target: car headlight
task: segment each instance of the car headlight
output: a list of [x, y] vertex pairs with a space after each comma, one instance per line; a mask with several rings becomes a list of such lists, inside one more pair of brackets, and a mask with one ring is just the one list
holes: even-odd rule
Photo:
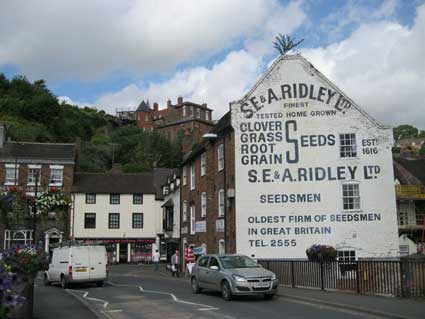
[[272, 274], [271, 280], [273, 281], [277, 279], [277, 276], [274, 274]]
[[244, 277], [239, 275], [233, 274], [232, 277], [238, 282], [247, 282], [247, 279]]

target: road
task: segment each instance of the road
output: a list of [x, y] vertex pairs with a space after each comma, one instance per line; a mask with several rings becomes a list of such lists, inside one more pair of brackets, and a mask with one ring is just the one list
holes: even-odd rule
[[[354, 318], [378, 318], [370, 315], [298, 301], [278, 297], [271, 300], [265, 300], [261, 297], [239, 298], [229, 302], [222, 300], [220, 293], [210, 292], [194, 295], [191, 291], [189, 281], [183, 278], [174, 278], [164, 272], [154, 273], [151, 266], [120, 265], [112, 267], [108, 282], [103, 287], [99, 288], [94, 285], [85, 285], [69, 289], [52, 294], [54, 296], [68, 295], [69, 298], [78, 300], [100, 318], [113, 319], [122, 319], [139, 318], [148, 319], [159, 318], [163, 319], [168, 317], [177, 319], [206, 318], [225, 318], [229, 319], [238, 318], [248, 319], [253, 318], [324, 318], [328, 319], [337, 318], [349, 319]], [[48, 293], [61, 288], [53, 286], [44, 288]], [[67, 306], [63, 311], [72, 311]], [[74, 318], [83, 318], [76, 314]]]

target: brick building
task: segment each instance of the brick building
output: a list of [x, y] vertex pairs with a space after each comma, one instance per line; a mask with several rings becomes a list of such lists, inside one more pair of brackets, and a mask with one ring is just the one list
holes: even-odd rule
[[231, 109], [190, 153], [185, 157], [182, 168], [181, 199], [181, 247], [194, 246], [194, 253], [239, 253], [259, 258], [306, 258], [305, 250], [314, 244], [333, 245], [337, 250], [339, 260], [378, 257], [399, 257], [393, 169], [391, 151], [393, 140], [391, 127], [380, 125], [305, 59], [299, 55], [286, 55], [278, 58], [253, 87], [241, 100], [231, 103]]
[[183, 97], [178, 97], [177, 104], [173, 104], [169, 99], [165, 108], [159, 109], [158, 103], [154, 103], [152, 109], [149, 102], [142, 101], [135, 112], [135, 119], [138, 127], [147, 131], [157, 130], [166, 136], [169, 140], [175, 140], [180, 134], [183, 139], [183, 145], [184, 151], [189, 151], [193, 144], [200, 142], [203, 134], [209, 131], [213, 127], [212, 114], [212, 110], [207, 107], [207, 104], [199, 104], [188, 101], [183, 101]]
[[230, 121], [230, 112], [221, 118], [211, 131], [204, 137], [203, 142], [199, 144], [186, 156], [182, 165], [181, 188], [181, 237], [182, 249], [190, 246], [194, 248], [194, 253], [236, 253], [235, 238], [235, 216], [234, 193], [234, 136]]
[[416, 244], [418, 249], [409, 248], [405, 245], [400, 245], [401, 254], [412, 254], [423, 249], [423, 241], [425, 234], [425, 159], [416, 159], [394, 158], [395, 187], [396, 191], [397, 209], [399, 236], [406, 235]]
[[[0, 125], [0, 186], [1, 192], [6, 192], [13, 188], [21, 191], [28, 196], [34, 196], [37, 187], [37, 193], [53, 188], [60, 189], [66, 194], [70, 194], [73, 181], [74, 170], [76, 161], [76, 144], [40, 143], [17, 142], [5, 141], [5, 136], [4, 127]], [[1, 250], [13, 243], [34, 243], [34, 237], [37, 242], [43, 242], [46, 248], [52, 243], [62, 241], [62, 238], [67, 238], [68, 220], [69, 216], [67, 211], [63, 212], [49, 212], [48, 219], [41, 221], [40, 219], [36, 226], [36, 235], [33, 234], [33, 222], [29, 220], [13, 229], [9, 229], [8, 225], [0, 224], [0, 234]], [[38, 180], [38, 184], [36, 188], [36, 180]]]

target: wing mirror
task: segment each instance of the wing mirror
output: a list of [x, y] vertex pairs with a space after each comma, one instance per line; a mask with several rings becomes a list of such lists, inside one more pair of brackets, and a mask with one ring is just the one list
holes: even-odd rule
[[219, 267], [217, 266], [210, 266], [210, 269], [216, 271], [220, 270], [219, 269]]

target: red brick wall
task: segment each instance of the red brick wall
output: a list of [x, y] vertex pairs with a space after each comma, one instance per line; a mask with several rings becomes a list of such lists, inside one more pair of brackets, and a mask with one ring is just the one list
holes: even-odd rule
[[[222, 218], [218, 216], [218, 198], [220, 189], [224, 189], [226, 195], [227, 189], [234, 188], [234, 132], [230, 132], [223, 137], [214, 142], [206, 144], [205, 151], [207, 155], [206, 163], [206, 175], [201, 176], [201, 153], [191, 162], [186, 164], [187, 170], [187, 184], [181, 187], [181, 206], [184, 200], [188, 202], [188, 218], [186, 223], [182, 223], [182, 227], [188, 227], [188, 234], [182, 234], [181, 237], [186, 237], [188, 245], [193, 244], [197, 247], [207, 243], [207, 253], [218, 253], [218, 244], [220, 239], [224, 239], [225, 232], [216, 232], [216, 220]], [[233, 199], [228, 199], [225, 204], [226, 208], [225, 221], [226, 223], [226, 253], [236, 253], [235, 234], [235, 208]], [[206, 220], [207, 231], [204, 233], [197, 233], [194, 235], [190, 235], [190, 204], [195, 205], [196, 221]], [[225, 138], [225, 170], [218, 171], [218, 154], [217, 149], [218, 145], [223, 144]], [[201, 218], [201, 193], [206, 191], [207, 197], [207, 213], [205, 218]], [[190, 164], [195, 163], [195, 190], [190, 191]], [[224, 184], [225, 178], [227, 187]]]
[[[62, 189], [66, 194], [70, 195], [71, 190], [73, 182], [74, 168], [74, 164], [64, 164], [63, 179], [63, 185]], [[23, 188], [30, 192], [34, 192], [34, 187], [27, 188], [28, 176], [28, 165], [20, 163], [19, 165], [18, 186]], [[41, 167], [41, 171], [40, 186], [37, 192], [40, 192], [48, 188], [50, 183], [50, 164], [43, 164]], [[64, 239], [67, 238], [68, 227], [69, 223], [69, 215], [66, 224], [58, 223], [53, 220], [48, 222], [45, 226], [46, 228], [55, 227], [63, 231], [64, 231]], [[5, 181], [5, 163], [0, 163], [0, 186], [3, 190], [7, 190], [7, 186], [4, 185]], [[0, 225], [0, 252], [3, 248], [4, 240], [4, 225]], [[39, 224], [37, 227], [37, 237], [38, 241], [43, 239], [43, 232], [47, 229], [41, 229]], [[6, 163], [9, 164], [14, 164], [12, 163]]]

